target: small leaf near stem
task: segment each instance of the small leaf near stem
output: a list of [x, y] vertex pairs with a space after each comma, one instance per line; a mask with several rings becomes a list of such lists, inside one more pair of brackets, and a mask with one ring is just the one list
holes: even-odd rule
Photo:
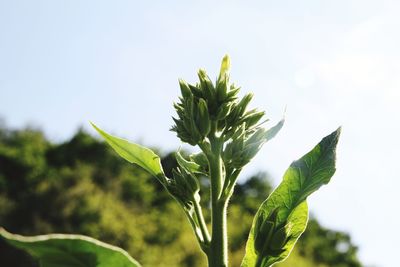
[[94, 128], [117, 153], [123, 158], [129, 162], [136, 164], [143, 168], [148, 172], [158, 179], [164, 186], [166, 182], [166, 178], [163, 170], [161, 164], [160, 157], [151, 150], [138, 144], [132, 143], [126, 140], [109, 134], [98, 127], [93, 123], [91, 123]]

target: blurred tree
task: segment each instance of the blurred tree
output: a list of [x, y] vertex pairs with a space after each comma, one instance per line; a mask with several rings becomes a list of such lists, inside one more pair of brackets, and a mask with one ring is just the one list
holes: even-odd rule
[[[195, 267], [206, 266], [206, 262], [198, 247], [190, 228], [180, 209], [163, 190], [157, 181], [140, 168], [122, 161], [107, 146], [80, 130], [69, 141], [59, 144], [54, 144], [48, 141], [41, 131], [33, 129], [10, 131], [3, 126], [0, 130], [0, 225], [13, 232], [30, 235], [54, 232], [86, 234], [124, 248], [145, 266], [186, 266]], [[301, 239], [299, 245], [286, 262], [278, 266], [353, 267], [361, 266], [356, 257], [357, 248], [351, 243], [350, 237], [346, 234], [325, 229], [318, 224], [316, 220], [311, 220], [308, 229]], [[261, 203], [272, 190], [270, 180], [267, 173], [259, 173], [237, 185], [229, 210], [229, 229], [231, 262], [232, 266], [239, 266], [244, 253], [245, 244], [253, 217]], [[36, 265], [35, 261], [23, 253], [8, 246], [0, 240], [0, 260], [3, 266], [27, 267]], [[161, 159], [167, 175], [177, 163], [172, 152]], [[208, 180], [204, 177], [201, 182], [203, 192], [208, 189]], [[207, 220], [209, 215], [205, 209]]]
[[300, 255], [306, 258], [312, 258], [316, 263], [325, 264], [329, 266], [342, 267], [360, 267], [362, 266], [356, 256], [357, 247], [352, 244], [350, 236], [344, 232], [333, 231], [320, 226], [320, 225], [315, 218], [310, 220], [306, 230], [301, 239], [301, 245], [298, 249]]

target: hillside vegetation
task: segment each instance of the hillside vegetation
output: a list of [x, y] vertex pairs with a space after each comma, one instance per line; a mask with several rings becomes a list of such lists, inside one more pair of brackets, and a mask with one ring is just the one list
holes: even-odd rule
[[[101, 240], [124, 248], [144, 266], [172, 267], [177, 266], [197, 267], [206, 266], [206, 259], [201, 253], [188, 224], [181, 210], [162, 189], [160, 184], [143, 170], [120, 159], [106, 145], [82, 131], [78, 131], [70, 140], [60, 144], [51, 143], [40, 130], [26, 129], [13, 131], [3, 127], [0, 131], [0, 225], [12, 232], [29, 235], [57, 232], [66, 233], [77, 233], [92, 236]], [[285, 263], [278, 267], [357, 267], [362, 266], [356, 256], [357, 248], [352, 243], [348, 234], [323, 228], [316, 220], [312, 219], [294, 251]], [[230, 252], [231, 266], [239, 266], [244, 253], [244, 249], [252, 219], [259, 206], [272, 190], [272, 186], [266, 173], [259, 173], [237, 186], [228, 212]], [[37, 266], [35, 260], [0, 241], [0, 261], [6, 266], [22, 267]], [[165, 154], [162, 163], [168, 173], [176, 164], [173, 154]], [[205, 178], [202, 182], [203, 190], [207, 190], [208, 182]], [[210, 219], [206, 213], [206, 221]]]

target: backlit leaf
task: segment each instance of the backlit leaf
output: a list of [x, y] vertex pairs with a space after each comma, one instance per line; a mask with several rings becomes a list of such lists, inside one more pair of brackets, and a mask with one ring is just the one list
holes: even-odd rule
[[95, 124], [91, 123], [92, 125], [97, 131], [117, 153], [123, 158], [129, 162], [136, 164], [143, 168], [158, 179], [163, 184], [165, 180], [165, 176], [161, 164], [160, 157], [151, 150], [147, 148], [120, 138], [113, 136], [98, 128]]
[[[293, 162], [285, 173], [281, 183], [260, 207], [254, 219], [246, 246], [246, 253], [241, 266], [244, 267], [267, 267], [283, 260], [289, 255], [299, 237], [305, 230], [308, 218], [308, 210], [306, 200], [309, 195], [317, 190], [323, 185], [329, 182], [335, 171], [336, 147], [340, 133], [340, 129], [327, 136], [307, 154], [298, 160]], [[279, 208], [276, 225], [291, 225], [288, 241], [284, 246], [282, 251], [277, 255], [262, 255], [256, 251], [254, 244], [257, 228], [257, 222], [263, 222], [275, 208]]]
[[11, 245], [27, 252], [35, 258], [39, 260], [40, 267], [140, 267], [141, 265], [130, 256], [127, 252], [120, 248], [110, 245], [89, 237], [80, 235], [54, 234], [34, 236], [28, 237], [9, 233], [4, 229], [0, 227], [0, 238], [2, 238]]
[[175, 154], [176, 156], [177, 163], [178, 163], [180, 167], [184, 168], [186, 171], [194, 173], [198, 173], [201, 172], [201, 166], [197, 164], [197, 163], [193, 161], [189, 161], [184, 158], [178, 150]]

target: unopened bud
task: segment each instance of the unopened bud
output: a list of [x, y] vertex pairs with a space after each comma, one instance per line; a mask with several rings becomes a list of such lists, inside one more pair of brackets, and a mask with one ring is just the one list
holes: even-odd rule
[[181, 154], [178, 150], [175, 154], [175, 157], [179, 166], [183, 169], [184, 169], [188, 172], [191, 172], [196, 173], [201, 172], [201, 166], [199, 165], [195, 162], [190, 160], [186, 160]]
[[236, 139], [233, 139], [232, 144], [233, 142], [233, 153], [234, 155], [238, 155], [242, 154], [244, 146], [244, 137], [245, 136], [241, 135]]
[[197, 124], [199, 131], [199, 132], [202, 137], [206, 137], [210, 131], [211, 127], [211, 124], [208, 111], [207, 104], [205, 100], [201, 98], [200, 98], [198, 106], [198, 120]]
[[249, 103], [253, 97], [253, 94], [249, 93], [245, 95], [239, 103], [238, 106], [238, 115], [239, 117], [243, 115], [244, 114]]
[[219, 79], [218, 78], [217, 87], [217, 100], [220, 102], [224, 102], [227, 96], [228, 86], [228, 76], [225, 75], [223, 78]]
[[254, 245], [257, 252], [261, 254], [262, 250], [266, 243], [269, 243], [274, 230], [274, 223], [269, 221], [264, 221], [260, 228], [259, 228], [258, 232], [256, 236]]
[[221, 63], [220, 73], [219, 76], [218, 80], [220, 80], [224, 78], [225, 76], [229, 75], [230, 67], [230, 59], [228, 55], [225, 55]]
[[187, 127], [188, 131], [189, 132], [192, 139], [192, 142], [189, 144], [196, 145], [202, 138], [198, 128], [195, 121], [196, 115], [196, 109], [193, 95], [187, 102], [187, 110], [190, 116], [191, 117], [185, 117], [184, 122], [185, 127]]
[[196, 163], [200, 166], [200, 170], [203, 172], [207, 172], [208, 168], [208, 160], [206, 156], [203, 152], [201, 152], [199, 153], [193, 154], [189, 156], [192, 161]]
[[183, 169], [173, 169], [172, 172], [175, 183], [177, 195], [176, 196], [181, 198], [182, 201], [193, 201], [194, 199], [194, 195], [199, 192], [200, 186], [198, 181], [197, 178], [187, 172]]
[[186, 172], [185, 178], [190, 190], [192, 193], [196, 193], [199, 192], [200, 189], [200, 185], [198, 180], [193, 174], [187, 173]]
[[240, 138], [244, 138], [245, 131], [246, 127], [246, 125], [247, 124], [243, 123], [239, 126], [238, 130], [237, 128], [236, 130], [232, 136], [232, 139], [235, 140]]
[[236, 99], [237, 97], [237, 95], [240, 90], [240, 88], [236, 88], [232, 86], [231, 87], [229, 91], [228, 90], [227, 96], [225, 100], [226, 101], [231, 101]]
[[208, 76], [204, 70], [200, 69], [198, 73], [198, 76], [200, 80], [200, 84], [204, 95], [207, 101], [210, 102], [214, 103], [215, 101], [215, 90], [214, 86]]
[[198, 86], [194, 86], [189, 84], [189, 87], [191, 91], [194, 96], [199, 98], [204, 97], [202, 92], [201, 89], [198, 88]]
[[283, 226], [277, 230], [276, 231], [273, 235], [270, 242], [269, 247], [272, 251], [276, 250], [280, 250], [284, 247], [287, 242], [288, 236], [287, 230], [287, 226]]
[[256, 112], [255, 111], [250, 114], [245, 116], [244, 121], [245, 121], [248, 128], [249, 128], [257, 124], [257, 123], [265, 114], [265, 112], [264, 111]]
[[225, 118], [229, 112], [231, 107], [232, 106], [228, 103], [223, 103], [225, 104], [222, 104], [219, 108], [217, 112], [216, 119], [217, 120], [221, 120]]
[[232, 141], [228, 143], [227, 143], [223, 152], [223, 156], [225, 164], [230, 161], [232, 160], [233, 152], [233, 145]]
[[190, 89], [188, 85], [184, 80], [180, 79], [179, 78], [179, 83], [181, 91], [181, 93], [183, 97], [184, 98], [188, 98], [192, 94]]
[[272, 222], [277, 223], [278, 215], [279, 211], [279, 207], [277, 207], [273, 209], [270, 213], [267, 218], [267, 220]]

